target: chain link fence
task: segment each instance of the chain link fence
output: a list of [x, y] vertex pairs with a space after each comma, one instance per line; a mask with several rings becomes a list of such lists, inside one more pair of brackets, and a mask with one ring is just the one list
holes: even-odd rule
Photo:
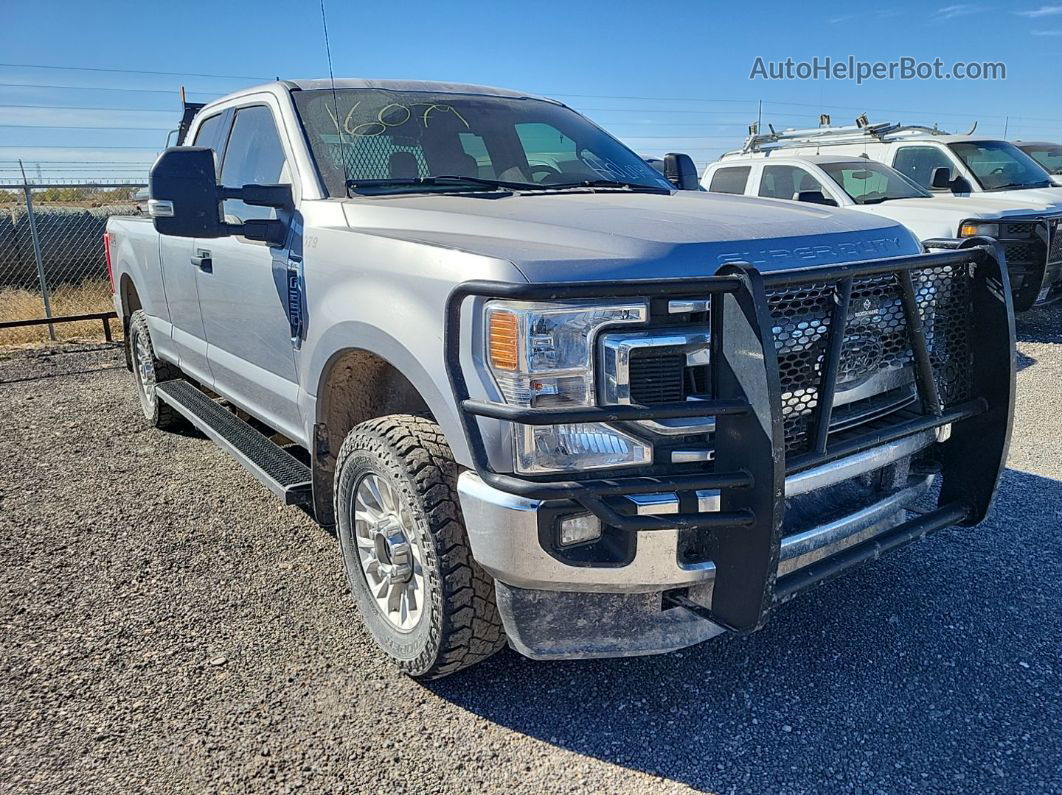
[[[135, 197], [144, 183], [126, 183], [119, 185], [56, 183], [0, 186], [0, 346], [27, 344], [76, 339], [102, 339], [105, 330], [100, 320], [3, 327], [5, 323], [110, 312], [113, 308], [102, 237], [110, 215], [136, 215], [142, 211]], [[117, 334], [121, 333], [120, 324], [112, 323]]]

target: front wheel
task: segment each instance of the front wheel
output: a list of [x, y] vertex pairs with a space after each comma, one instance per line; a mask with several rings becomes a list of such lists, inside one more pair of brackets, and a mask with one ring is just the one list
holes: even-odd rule
[[347, 578], [365, 623], [384, 652], [408, 675], [427, 679], [443, 677], [489, 657], [505, 645], [505, 637], [495, 604], [493, 582], [471, 557], [456, 490], [456, 465], [440, 428], [429, 420], [405, 414], [374, 419], [355, 427], [345, 439], [338, 456], [335, 484], [335, 512]]

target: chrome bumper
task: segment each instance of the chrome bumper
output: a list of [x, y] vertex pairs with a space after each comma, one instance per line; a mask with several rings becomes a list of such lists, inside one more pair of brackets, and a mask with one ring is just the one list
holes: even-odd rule
[[[623, 567], [571, 566], [550, 555], [540, 543], [538, 512], [544, 503], [516, 496], [490, 487], [469, 470], [459, 476], [458, 486], [464, 518], [474, 558], [498, 581], [517, 588], [566, 592], [647, 593], [688, 586], [709, 585], [715, 579], [715, 566], [711, 561], [689, 565], [679, 562], [677, 529], [652, 530], [638, 533], [635, 558]], [[848, 516], [782, 539], [778, 575], [787, 574], [891, 528], [903, 516], [902, 509], [918, 499], [932, 484], [928, 476]], [[904, 459], [936, 442], [936, 433], [929, 431], [899, 440], [859, 454], [786, 477], [786, 497], [793, 497], [833, 485]], [[634, 505], [638, 513], [668, 514], [678, 512], [678, 500], [674, 494], [661, 493]], [[699, 494], [703, 510], [715, 501], [715, 494]]]

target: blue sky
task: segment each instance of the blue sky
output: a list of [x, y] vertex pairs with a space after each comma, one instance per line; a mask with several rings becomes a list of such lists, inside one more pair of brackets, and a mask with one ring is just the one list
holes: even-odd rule
[[[763, 101], [763, 119], [778, 128], [815, 125], [820, 111], [846, 123], [864, 110], [874, 119], [931, 124], [962, 131], [978, 120], [980, 130], [1002, 135], [1005, 116], [1009, 137], [1062, 139], [1062, 0], [998, 3], [911, 2], [863, 3], [640, 2], [541, 1], [536, 3], [422, 2], [361, 3], [326, 0], [336, 76], [394, 77], [487, 83], [551, 95], [584, 112], [643, 154], [686, 150], [702, 165], [739, 143]], [[55, 0], [8, 0], [0, 36], [0, 159], [0, 177], [10, 177], [11, 160], [20, 157], [46, 175], [97, 176], [142, 174], [177, 119], [177, 86], [185, 84], [193, 99], [204, 100], [263, 78], [327, 76], [318, 0], [153, 3]], [[748, 79], [755, 57], [774, 60], [851, 56], [864, 61], [940, 58], [948, 68], [955, 61], [1003, 61], [1007, 68], [1007, 80], [870, 81], [861, 85], [839, 80], [769, 81]], [[93, 71], [84, 68], [189, 73], [183, 76]], [[33, 68], [29, 64], [79, 69]]]

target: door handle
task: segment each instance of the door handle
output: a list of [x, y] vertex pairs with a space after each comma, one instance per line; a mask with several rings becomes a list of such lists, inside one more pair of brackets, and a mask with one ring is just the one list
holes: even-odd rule
[[204, 250], [200, 250], [191, 259], [191, 263], [205, 273], [212, 273], [213, 270], [211, 252]]

